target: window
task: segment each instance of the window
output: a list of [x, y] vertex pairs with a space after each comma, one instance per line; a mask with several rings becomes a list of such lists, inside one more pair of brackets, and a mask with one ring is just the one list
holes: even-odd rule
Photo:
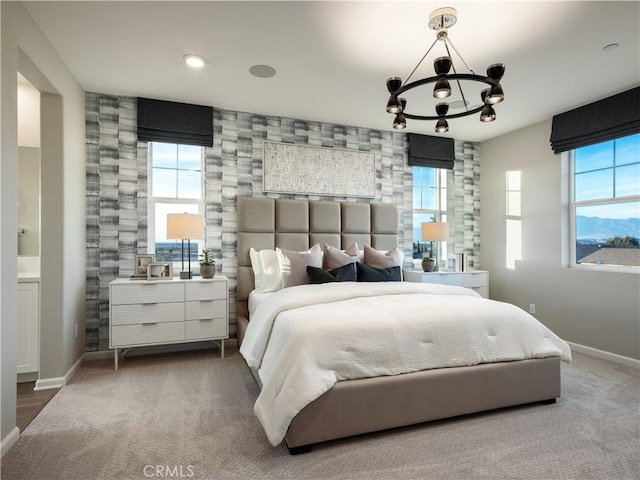
[[[183, 145], [154, 142], [149, 142], [149, 248], [156, 254], [156, 261], [169, 262], [180, 262], [182, 258], [181, 254], [182, 241], [168, 240], [166, 234], [166, 221], [168, 213], [203, 213], [204, 198], [203, 166], [204, 148], [199, 146]], [[199, 241], [191, 241], [191, 249], [189, 253], [192, 262], [197, 262], [200, 249]]]
[[[431, 242], [423, 242], [421, 236], [421, 224], [433, 221], [446, 222], [447, 198], [446, 186], [447, 182], [447, 170], [427, 167], [413, 167], [413, 259], [421, 259], [425, 255], [430, 255], [431, 249]], [[441, 242], [440, 251], [441, 255], [440, 261], [444, 261], [447, 257], [446, 242]], [[437, 248], [434, 244], [433, 248], [434, 254]]]
[[570, 153], [570, 184], [571, 248], [571, 266], [631, 268], [640, 266], [640, 134], [637, 134], [576, 149]]
[[521, 188], [521, 171], [506, 171], [506, 178], [506, 267], [510, 269], [515, 269], [516, 265], [516, 261], [522, 259], [522, 239], [521, 200], [522, 195]]

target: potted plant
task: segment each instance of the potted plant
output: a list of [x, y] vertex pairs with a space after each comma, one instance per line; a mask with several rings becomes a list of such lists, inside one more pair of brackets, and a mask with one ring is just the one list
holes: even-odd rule
[[422, 260], [422, 268], [424, 272], [431, 272], [434, 270], [435, 266], [435, 261], [433, 258], [424, 256]]
[[200, 274], [202, 278], [209, 279], [214, 277], [215, 273], [215, 261], [212, 257], [213, 252], [211, 249], [203, 248], [200, 257]]

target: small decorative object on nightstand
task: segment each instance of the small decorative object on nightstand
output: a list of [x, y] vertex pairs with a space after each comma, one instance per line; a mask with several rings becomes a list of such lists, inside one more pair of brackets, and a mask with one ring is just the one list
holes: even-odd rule
[[200, 262], [200, 274], [203, 279], [209, 279], [214, 277], [215, 273], [215, 261], [212, 257], [212, 250], [204, 248], [203, 247]]
[[434, 270], [435, 264], [434, 259], [429, 257], [424, 257], [422, 260], [422, 268], [424, 272], [431, 272]]

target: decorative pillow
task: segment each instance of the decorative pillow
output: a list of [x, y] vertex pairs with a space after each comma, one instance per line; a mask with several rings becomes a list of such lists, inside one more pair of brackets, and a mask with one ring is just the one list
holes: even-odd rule
[[277, 247], [276, 250], [282, 278], [282, 286], [285, 288], [308, 283], [307, 277], [306, 268], [308, 266], [322, 268], [322, 250], [318, 243], [306, 251], [300, 252], [283, 249]]
[[282, 280], [277, 255], [275, 250], [265, 250], [257, 251], [250, 247], [250, 257], [255, 278], [255, 289], [260, 292], [272, 292], [282, 289]]
[[306, 266], [308, 281], [309, 284], [316, 284], [334, 282], [344, 282], [349, 281], [353, 282], [357, 281], [356, 264], [357, 263], [353, 262], [329, 271], [323, 269], [310, 266]]
[[358, 262], [356, 263], [357, 275], [357, 282], [373, 282], [402, 281], [401, 276], [401, 266], [394, 266], [386, 268], [377, 268]]
[[377, 250], [366, 245], [364, 247], [364, 263], [370, 266], [378, 268], [386, 268], [396, 266], [402, 267], [404, 258], [404, 253], [397, 247], [386, 252]]
[[359, 253], [357, 243], [354, 243], [345, 250], [341, 250], [326, 244], [324, 244], [323, 255], [323, 268], [325, 269], [332, 270], [350, 263], [354, 263], [359, 261]]

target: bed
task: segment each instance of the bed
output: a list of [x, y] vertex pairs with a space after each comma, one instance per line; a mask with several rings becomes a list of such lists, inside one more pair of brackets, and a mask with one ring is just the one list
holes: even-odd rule
[[[459, 287], [391, 282], [376, 284], [351, 283], [348, 288], [340, 288], [340, 284], [302, 285], [274, 293], [255, 296], [255, 281], [249, 253], [251, 248], [259, 251], [280, 248], [301, 252], [318, 243], [344, 249], [353, 244], [368, 245], [381, 251], [393, 249], [398, 245], [398, 210], [394, 205], [327, 202], [239, 197], [238, 202], [238, 341], [243, 355], [262, 389], [255, 408], [270, 442], [275, 445], [283, 438], [292, 454], [308, 452], [313, 444], [339, 438], [461, 415], [534, 402], [551, 403], [560, 396], [560, 360], [570, 361], [569, 347], [529, 315], [510, 305], [483, 299], [470, 290]], [[473, 334], [470, 312], [479, 312], [490, 304], [505, 311], [504, 315], [516, 315], [518, 321], [509, 322], [507, 330], [519, 322], [531, 330], [524, 334], [509, 332], [516, 344], [519, 337], [538, 336], [530, 358], [485, 350], [476, 360], [459, 359], [443, 368], [425, 362], [409, 367], [382, 363], [369, 372], [366, 358], [348, 375], [293, 367], [303, 363], [282, 357], [296, 351], [305, 356], [305, 341], [298, 330], [308, 330], [310, 325], [331, 323], [343, 329], [348, 322], [337, 320], [340, 315], [330, 314], [332, 321], [321, 321], [327, 304], [348, 305], [340, 302], [362, 302], [381, 312], [388, 303], [408, 322], [390, 334], [378, 329], [386, 328], [379, 319], [369, 328], [350, 323], [348, 327], [374, 331], [374, 335], [395, 337], [397, 330], [406, 330], [409, 340], [401, 340], [394, 350], [401, 357], [421, 358], [419, 354], [431, 340], [411, 341], [421, 335], [417, 329], [418, 313], [428, 307], [436, 319], [454, 304], [467, 314], [456, 315], [464, 326], [457, 328], [468, 337], [481, 335], [486, 327]], [[315, 329], [319, 344], [329, 344], [343, 353], [362, 349], [362, 345], [349, 345], [348, 329], [326, 334]], [[290, 383], [294, 379], [293, 390], [315, 390], [303, 393], [312, 400], [289, 401], [289, 394], [276, 391], [281, 384]], [[408, 299], [424, 302], [431, 302], [418, 308], [408, 307]], [[275, 390], [262, 382], [263, 377], [280, 384]], [[309, 385], [297, 381], [308, 370]], [[489, 312], [476, 315], [489, 317], [503, 315]], [[249, 297], [254, 323], [249, 323]], [[350, 309], [364, 308], [359, 303], [349, 304]], [[294, 313], [306, 321], [295, 320]], [[326, 359], [326, 351], [317, 355]], [[384, 349], [385, 341], [376, 342]]]

